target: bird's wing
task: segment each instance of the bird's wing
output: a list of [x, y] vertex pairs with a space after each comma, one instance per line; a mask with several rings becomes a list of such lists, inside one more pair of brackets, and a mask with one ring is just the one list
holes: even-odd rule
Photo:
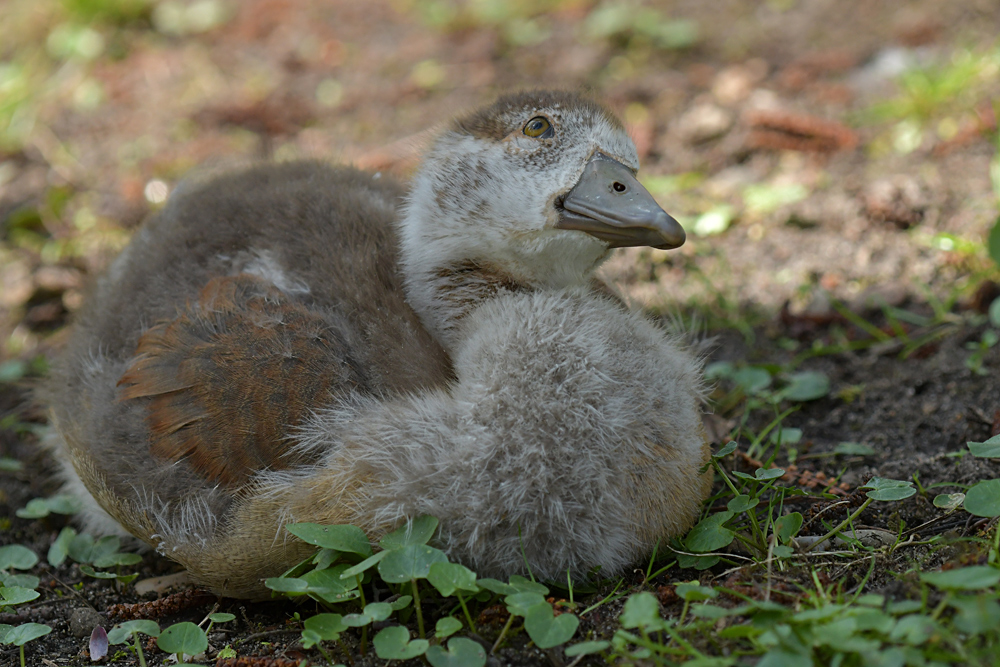
[[242, 486], [256, 470], [279, 469], [303, 462], [288, 434], [334, 393], [365, 389], [364, 365], [352, 357], [350, 333], [333, 314], [316, 312], [256, 276], [242, 274], [211, 279], [196, 302], [188, 304], [175, 319], [157, 324], [142, 335], [132, 362], [119, 381], [120, 400], [144, 405], [153, 455], [171, 461], [185, 459], [205, 478], [231, 488]]

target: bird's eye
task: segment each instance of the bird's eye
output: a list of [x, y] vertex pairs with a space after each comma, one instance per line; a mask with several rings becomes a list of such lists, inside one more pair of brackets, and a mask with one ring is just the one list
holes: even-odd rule
[[527, 122], [523, 129], [523, 133], [527, 136], [532, 138], [545, 139], [551, 138], [554, 134], [554, 129], [548, 119], [542, 116], [537, 116]]

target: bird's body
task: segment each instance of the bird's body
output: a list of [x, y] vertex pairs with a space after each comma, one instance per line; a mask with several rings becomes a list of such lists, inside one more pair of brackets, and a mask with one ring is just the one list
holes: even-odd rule
[[712, 480], [699, 472], [708, 457], [700, 419], [700, 365], [676, 342], [642, 317], [588, 287], [596, 267], [616, 245], [679, 245], [676, 226], [634, 181], [635, 149], [613, 116], [576, 96], [543, 93], [510, 97], [459, 121], [438, 140], [400, 210], [401, 189], [370, 174], [309, 163], [261, 166], [191, 186], [144, 226], [97, 286], [49, 383], [48, 394], [69, 489], [87, 499], [90, 528], [104, 531], [123, 528], [186, 566], [195, 580], [222, 594], [251, 598], [265, 593], [260, 579], [278, 574], [313, 550], [282, 529], [290, 522], [354, 523], [374, 537], [421, 513], [441, 518], [440, 545], [485, 576], [519, 572], [525, 556], [536, 574], [581, 573], [596, 565], [615, 572], [692, 523]]

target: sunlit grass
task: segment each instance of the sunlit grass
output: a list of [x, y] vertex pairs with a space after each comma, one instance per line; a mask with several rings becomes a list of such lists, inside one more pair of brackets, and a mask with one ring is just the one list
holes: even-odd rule
[[911, 119], [924, 123], [948, 113], [970, 112], [978, 102], [990, 99], [990, 91], [995, 95], [1000, 84], [1000, 48], [994, 48], [986, 51], [977, 53], [966, 49], [957, 50], [943, 63], [926, 67], [911, 68], [902, 73], [897, 82], [899, 93], [891, 99], [874, 104], [867, 112], [868, 118], [877, 121], [895, 121]]

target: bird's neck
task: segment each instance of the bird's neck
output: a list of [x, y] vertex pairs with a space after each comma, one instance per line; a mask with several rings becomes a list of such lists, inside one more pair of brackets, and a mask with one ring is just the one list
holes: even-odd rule
[[534, 286], [515, 277], [497, 266], [466, 259], [438, 266], [411, 279], [407, 276], [408, 298], [424, 324], [447, 349], [451, 350], [457, 342], [463, 320], [477, 307], [486, 301], [510, 293], [533, 291]]
[[486, 301], [508, 294], [589, 284], [595, 270], [608, 254], [607, 249], [598, 244], [580, 243], [578, 237], [556, 230], [535, 233], [515, 244], [489, 243], [480, 238], [468, 244], [459, 241], [464, 235], [440, 235], [439, 229], [483, 229], [477, 221], [442, 221], [439, 217], [429, 226], [418, 208], [411, 206], [401, 224], [401, 261], [408, 301], [420, 317], [424, 325], [446, 349], [453, 350], [461, 335], [462, 322], [473, 310]]

